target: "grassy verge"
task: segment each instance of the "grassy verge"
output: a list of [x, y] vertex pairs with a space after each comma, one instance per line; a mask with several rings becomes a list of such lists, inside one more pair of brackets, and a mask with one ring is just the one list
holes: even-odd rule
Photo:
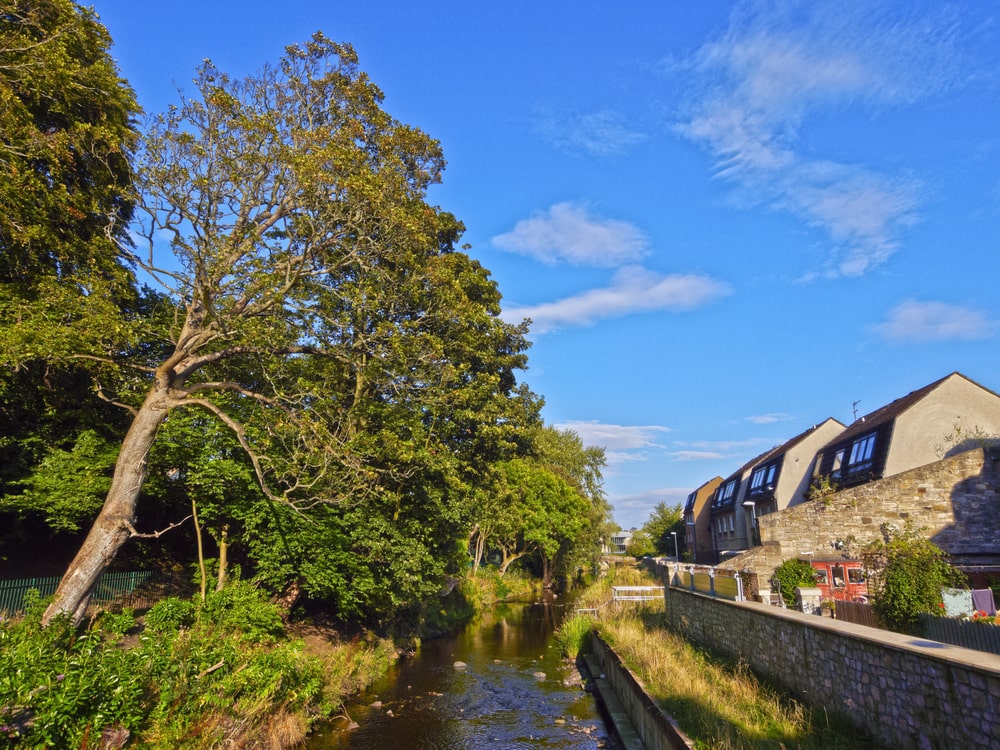
[[[586, 645], [591, 627], [595, 627], [629, 667], [642, 679], [651, 695], [680, 725], [700, 750], [844, 750], [873, 747], [849, 727], [832, 721], [821, 711], [815, 711], [787, 697], [758, 680], [744, 663], [734, 663], [708, 654], [666, 629], [661, 604], [651, 606], [619, 605], [620, 609], [603, 608], [597, 615], [579, 614], [566, 620], [558, 636], [565, 653], [574, 657]], [[589, 601], [600, 602], [606, 593], [610, 600], [610, 585], [637, 585], [633, 573], [630, 582], [603, 581]]]

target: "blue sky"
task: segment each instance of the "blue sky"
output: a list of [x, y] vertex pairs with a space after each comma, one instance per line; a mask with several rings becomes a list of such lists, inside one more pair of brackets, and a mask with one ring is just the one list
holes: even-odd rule
[[846, 422], [956, 370], [1000, 392], [1000, 95], [1000, 2], [697, 2], [577, 0], [573, 2], [377, 2], [219, 0], [156, 2], [97, 0], [95, 8], [115, 39], [114, 55], [148, 113], [175, 102], [204, 57], [235, 76], [250, 73], [318, 30], [357, 49], [362, 67], [384, 91], [386, 111], [442, 141], [449, 168], [429, 198], [464, 221], [472, 254], [494, 273], [509, 319], [533, 318], [528, 384], [545, 399], [544, 419], [606, 449], [605, 487], [622, 527], [641, 526], [657, 502], [680, 503], [691, 489], [831, 416]]

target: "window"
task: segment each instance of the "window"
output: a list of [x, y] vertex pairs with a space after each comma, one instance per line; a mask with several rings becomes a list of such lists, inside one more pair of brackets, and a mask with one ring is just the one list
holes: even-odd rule
[[775, 461], [755, 468], [750, 479], [750, 486], [748, 495], [751, 497], [773, 494], [776, 474], [779, 462]]
[[834, 455], [831, 473], [831, 478], [838, 481], [842, 475], [842, 468], [845, 451], [844, 449], [839, 449]]
[[864, 570], [861, 568], [852, 568], [848, 570], [848, 581], [852, 584], [861, 584], [865, 582]]
[[833, 583], [835, 588], [840, 588], [845, 586], [845, 573], [843, 565], [834, 565], [832, 568]]
[[824, 566], [824, 568], [815, 569], [814, 574], [817, 581], [820, 585], [827, 585], [828, 581], [827, 570]]
[[717, 491], [714, 505], [718, 507], [729, 504], [733, 500], [738, 483], [738, 479], [732, 479], [721, 486]]
[[873, 432], [858, 438], [852, 443], [848, 471], [852, 473], [869, 469], [873, 467], [873, 456], [876, 439], [876, 433]]
[[734, 532], [735, 528], [734, 527], [734, 522], [735, 514], [728, 516], [728, 520], [729, 530], [730, 532]]

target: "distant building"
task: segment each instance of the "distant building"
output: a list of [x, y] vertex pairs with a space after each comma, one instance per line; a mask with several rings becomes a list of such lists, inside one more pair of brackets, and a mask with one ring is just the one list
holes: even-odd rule
[[617, 554], [622, 555], [626, 554], [626, 549], [632, 539], [633, 535], [631, 531], [621, 531], [611, 534], [609, 544], [608, 552], [611, 554]]

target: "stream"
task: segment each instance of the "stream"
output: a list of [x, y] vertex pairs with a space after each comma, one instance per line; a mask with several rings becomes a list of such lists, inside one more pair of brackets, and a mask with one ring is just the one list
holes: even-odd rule
[[579, 674], [572, 664], [561, 658], [551, 636], [566, 610], [573, 605], [553, 602], [498, 605], [479, 616], [454, 636], [424, 642], [414, 656], [400, 660], [393, 670], [347, 707], [347, 713], [358, 726], [348, 730], [346, 718], [316, 730], [307, 743], [307, 750], [499, 750], [526, 748], [603, 748], [619, 750], [620, 744], [604, 723], [594, 696], [582, 689]]

